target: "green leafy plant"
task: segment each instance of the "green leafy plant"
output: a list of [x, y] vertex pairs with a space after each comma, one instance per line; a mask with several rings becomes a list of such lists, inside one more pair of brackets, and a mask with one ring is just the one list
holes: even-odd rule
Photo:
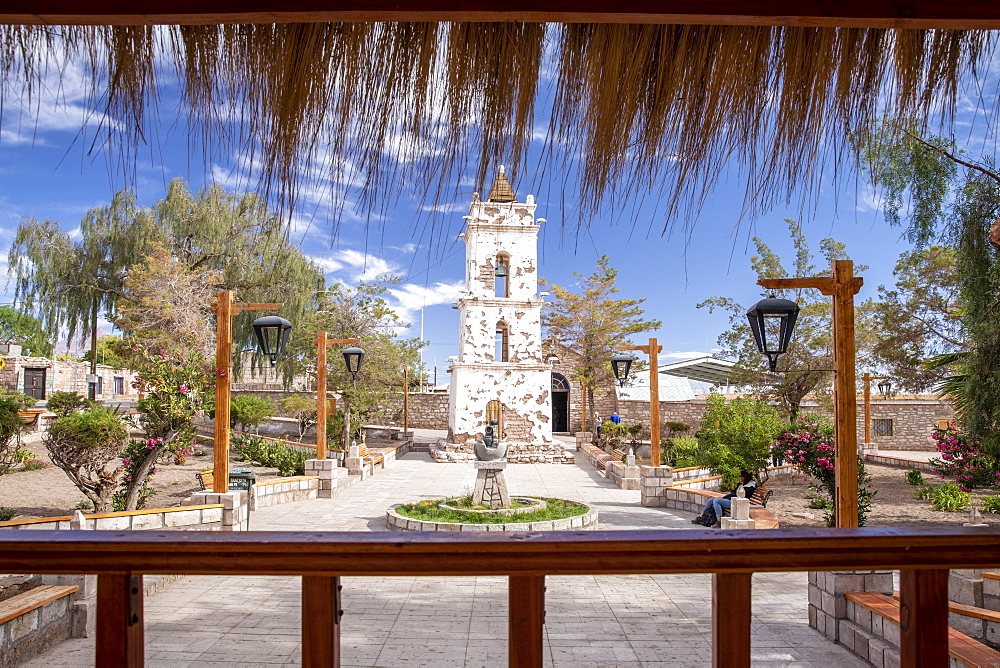
[[50, 394], [46, 404], [49, 411], [53, 412], [58, 416], [64, 416], [74, 412], [78, 412], [83, 410], [88, 406], [89, 402], [86, 398], [75, 392], [59, 391], [55, 391]]
[[3, 507], [0, 507], [0, 522], [9, 521], [18, 514], [17, 513], [16, 509]]
[[74, 509], [84, 511], [90, 511], [94, 509], [94, 503], [89, 499], [82, 499], [75, 505]]
[[[301, 440], [308, 428], [316, 424], [317, 412], [317, 402], [314, 397], [298, 394], [285, 397], [281, 402], [281, 407], [283, 412], [291, 417], [295, 418], [297, 422], [299, 439]], [[339, 428], [343, 429], [342, 423]], [[328, 431], [328, 439], [330, 435]]]
[[559, 499], [545, 498], [546, 509], [510, 515], [495, 513], [467, 513], [440, 507], [442, 501], [454, 506], [463, 505], [471, 507], [471, 497], [464, 498], [428, 500], [400, 506], [395, 509], [397, 513], [405, 517], [428, 521], [475, 524], [500, 524], [545, 521], [581, 515], [587, 512], [587, 506]]
[[995, 496], [984, 497], [982, 500], [982, 510], [989, 513], [1000, 514], [1000, 495], [993, 495]]
[[957, 483], [945, 483], [934, 490], [931, 496], [932, 508], [935, 510], [949, 512], [958, 512], [968, 506], [971, 500], [971, 494], [962, 490]]
[[932, 435], [940, 457], [931, 460], [937, 474], [958, 484], [964, 492], [979, 487], [992, 487], [1000, 484], [1000, 472], [994, 459], [985, 453], [978, 439], [970, 438], [959, 431], [956, 425], [953, 421], [946, 429], [935, 429]]
[[248, 428], [256, 428], [262, 423], [268, 420], [275, 412], [273, 403], [268, 399], [251, 395], [241, 395], [232, 398], [230, 404], [230, 427], [234, 429], [238, 423], [244, 431]]
[[22, 464], [21, 471], [27, 471], [40, 470], [48, 467], [50, 465], [44, 461], [40, 459], [35, 458], [31, 458], [26, 461]]
[[905, 475], [907, 483], [915, 486], [924, 485], [925, 483], [922, 473], [918, 470], [910, 470]]
[[28, 450], [19, 449], [13, 452], [12, 458], [14, 462], [20, 464], [24, 464], [29, 460], [33, 458], [33, 453]]
[[670, 438], [661, 439], [661, 461], [668, 466], [679, 468], [698, 466], [701, 458], [698, 439], [692, 436], [682, 436]]
[[232, 440], [232, 446], [234, 450], [243, 460], [256, 463], [262, 466], [276, 468], [281, 476], [304, 475], [305, 462], [311, 455], [295, 450], [280, 443], [256, 436], [244, 435], [236, 435]]
[[931, 487], [927, 486], [919, 490], [915, 493], [916, 498], [921, 500], [928, 501], [934, 498], [936, 492], [936, 488]]

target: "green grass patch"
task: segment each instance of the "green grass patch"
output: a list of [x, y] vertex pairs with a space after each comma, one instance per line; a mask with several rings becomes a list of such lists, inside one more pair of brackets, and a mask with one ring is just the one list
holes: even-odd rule
[[546, 509], [510, 515], [495, 513], [467, 513], [439, 507], [442, 502], [471, 509], [480, 509], [472, 505], [470, 496], [458, 498], [429, 500], [399, 506], [394, 510], [401, 516], [422, 521], [475, 524], [499, 524], [536, 522], [556, 520], [585, 514], [588, 510], [587, 506], [559, 499], [545, 498]]

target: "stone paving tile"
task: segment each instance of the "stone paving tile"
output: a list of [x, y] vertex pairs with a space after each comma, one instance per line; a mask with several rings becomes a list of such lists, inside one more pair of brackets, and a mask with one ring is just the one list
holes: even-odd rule
[[[547, 579], [545, 645], [547, 666], [711, 666], [711, 576], [707, 574], [676, 575], [560, 576]], [[344, 578], [342, 645], [344, 666], [503, 666], [507, 664], [507, 580], [502, 576], [439, 578]], [[248, 577], [184, 576], [145, 600], [147, 666], [241, 666], [300, 665], [301, 580], [293, 577]], [[254, 529], [358, 531], [385, 530], [384, 510], [393, 503], [461, 494], [470, 490], [476, 474], [469, 466], [436, 464], [424, 453], [411, 453], [370, 479], [355, 484], [335, 498], [273, 506], [253, 513]], [[752, 634], [754, 665], [796, 665], [823, 668], [866, 665], [807, 627], [806, 618], [806, 575], [801, 573], [755, 574]], [[689, 531], [691, 514], [638, 506], [639, 491], [619, 490], [585, 464], [581, 465], [509, 465], [507, 473], [510, 492], [582, 500], [598, 507], [602, 529], [672, 528]], [[33, 666], [92, 666], [93, 639], [73, 639], [24, 665]]]

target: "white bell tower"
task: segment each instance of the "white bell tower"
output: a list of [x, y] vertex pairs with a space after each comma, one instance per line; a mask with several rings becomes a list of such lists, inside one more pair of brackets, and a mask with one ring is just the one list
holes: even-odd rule
[[542, 358], [540, 313], [542, 303], [537, 294], [537, 243], [539, 227], [534, 216], [536, 205], [532, 194], [519, 203], [502, 167], [485, 201], [474, 193], [463, 238], [466, 244], [466, 292], [458, 303], [460, 328], [458, 361], [450, 366], [449, 417], [449, 443], [434, 455], [440, 461], [458, 461], [472, 458], [472, 446], [483, 434], [489, 418], [500, 418], [502, 437], [508, 444], [507, 461], [565, 461], [565, 447], [551, 436], [551, 368]]

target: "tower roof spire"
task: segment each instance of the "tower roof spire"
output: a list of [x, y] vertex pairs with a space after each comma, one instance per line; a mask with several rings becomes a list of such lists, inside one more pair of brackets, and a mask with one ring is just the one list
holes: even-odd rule
[[515, 194], [513, 189], [505, 174], [505, 167], [501, 164], [498, 175], [487, 197], [487, 201], [501, 203], [516, 202]]

